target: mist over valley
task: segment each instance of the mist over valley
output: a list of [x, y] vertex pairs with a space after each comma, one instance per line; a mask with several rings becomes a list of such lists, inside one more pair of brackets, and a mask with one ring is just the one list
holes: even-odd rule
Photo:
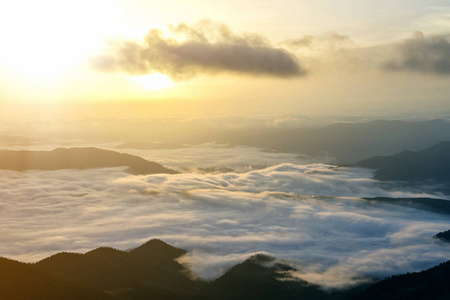
[[[134, 248], [149, 239], [156, 238], [189, 251], [177, 260], [190, 269], [197, 278], [208, 281], [217, 279], [233, 266], [259, 253], [271, 256], [295, 269], [290, 275], [329, 290], [342, 290], [373, 282], [395, 274], [421, 271], [448, 260], [450, 245], [432, 236], [450, 228], [448, 187], [443, 182], [417, 181], [413, 183], [377, 179], [377, 169], [334, 165], [320, 162], [320, 156], [303, 155], [243, 146], [234, 146], [211, 141], [203, 144], [155, 149], [138, 149], [116, 148], [113, 143], [96, 145], [115, 150], [102, 150], [98, 148], [70, 148], [51, 151], [10, 150], [1, 152], [4, 162], [0, 165], [1, 191], [2, 244], [0, 250], [4, 257], [30, 262], [35, 262], [60, 251], [81, 252], [106, 245], [123, 250]], [[134, 174], [127, 169], [128, 160], [142, 165], [148, 160], [159, 162], [159, 174]], [[24, 154], [28, 155], [29, 167], [11, 170], [12, 156], [19, 162]], [[412, 124], [407, 138], [418, 140], [411, 132], [420, 132], [414, 128], [421, 125], [428, 126], [429, 122], [396, 122], [402, 126]], [[358, 140], [353, 128], [347, 135]], [[443, 137], [438, 132], [434, 138], [427, 134], [427, 140]], [[103, 157], [101, 161], [90, 155], [95, 153]], [[399, 144], [390, 147], [401, 147], [405, 141], [399, 139]], [[368, 135], [362, 135], [360, 139], [362, 144]], [[385, 140], [397, 141], [386, 135]], [[348, 139], [343, 132], [341, 139]], [[119, 161], [116, 156], [126, 159]]]

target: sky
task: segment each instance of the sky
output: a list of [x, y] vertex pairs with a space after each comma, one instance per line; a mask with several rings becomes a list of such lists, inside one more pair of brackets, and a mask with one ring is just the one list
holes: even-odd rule
[[34, 114], [57, 110], [61, 114], [125, 114], [119, 107], [138, 104], [138, 108], [128, 110], [128, 114], [210, 116], [237, 115], [269, 115], [300, 114], [311, 115], [352, 113], [369, 115], [406, 112], [440, 115], [449, 112], [450, 46], [449, 42], [450, 2], [437, 0], [414, 1], [356, 1], [345, 0], [323, 1], [203, 1], [199, 0], [183, 1], [106, 0], [65, 2], [51, 0], [35, 1], [19, 0], [0, 4], [0, 34], [3, 40], [0, 55], [0, 103], [4, 119], [17, 112]]

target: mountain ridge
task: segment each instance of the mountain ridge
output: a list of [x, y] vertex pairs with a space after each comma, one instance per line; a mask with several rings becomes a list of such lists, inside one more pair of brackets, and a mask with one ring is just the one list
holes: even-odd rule
[[372, 157], [383, 155], [390, 155], [405, 150], [416, 151], [450, 139], [450, 123], [440, 119], [422, 121], [378, 120], [362, 123], [337, 123], [318, 128], [308, 129], [303, 128], [279, 130], [273, 132], [248, 135], [242, 135], [225, 139], [221, 142], [230, 142], [236, 145], [243, 145], [266, 148], [278, 151], [302, 154], [314, 157], [321, 157], [327, 159], [331, 163], [348, 164]]
[[357, 162], [354, 166], [376, 169], [374, 176], [375, 179], [386, 181], [389, 180], [412, 181], [418, 181], [431, 180], [446, 183], [450, 180], [450, 151], [450, 141], [444, 141], [427, 148], [420, 151], [404, 151], [393, 155], [385, 156], [378, 156]]
[[9, 150], [0, 150], [0, 169], [22, 171], [35, 169], [40, 170], [80, 169], [102, 168], [111, 167], [128, 166], [128, 172], [138, 175], [156, 174], [157, 173], [176, 174], [176, 171], [166, 168], [155, 162], [148, 161], [140, 157], [124, 153], [101, 149], [93, 147], [87, 147], [83, 148], [57, 148], [51, 151]]

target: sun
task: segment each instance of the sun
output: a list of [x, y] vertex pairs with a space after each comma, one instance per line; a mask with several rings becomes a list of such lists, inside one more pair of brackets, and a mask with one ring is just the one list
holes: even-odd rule
[[174, 86], [174, 82], [167, 76], [159, 73], [152, 73], [152, 74], [134, 77], [131, 77], [131, 80], [139, 85], [143, 88], [148, 91], [153, 91]]
[[81, 99], [80, 95], [105, 99], [113, 97], [129, 97], [133, 95], [148, 96], [141, 91], [154, 91], [175, 86], [174, 82], [167, 76], [157, 73], [141, 76], [132, 76], [126, 75], [114, 76], [99, 74], [90, 66], [90, 59], [103, 51], [108, 42], [120, 36], [142, 36], [144, 29], [134, 24], [127, 25], [123, 7], [125, 1], [95, 0], [81, 0], [74, 2], [51, 0], [32, 1], [28, 0], [14, 0], [0, 3], [0, 34], [2, 41], [0, 49], [0, 77], [8, 88], [9, 95], [16, 95], [28, 101], [39, 99], [47, 101], [67, 101], [71, 99]]
[[65, 1], [49, 0], [36, 1], [22, 0], [10, 1], [0, 4], [0, 33], [2, 37], [2, 48], [0, 58], [0, 67], [6, 69], [19, 80], [32, 81], [39, 83], [45, 81], [51, 83], [67, 71], [82, 64], [99, 49], [102, 39], [110, 28], [106, 26], [112, 24], [114, 19], [114, 12], [102, 13], [109, 2], [105, 0], [92, 1], [84, 0], [69, 3]]

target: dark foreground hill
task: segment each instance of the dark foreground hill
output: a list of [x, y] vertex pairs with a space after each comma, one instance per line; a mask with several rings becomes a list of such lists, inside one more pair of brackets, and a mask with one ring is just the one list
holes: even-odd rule
[[260, 300], [271, 299], [282, 299], [286, 300], [293, 299], [307, 299], [311, 300], [322, 299], [328, 299], [330, 296], [323, 291], [318, 286], [297, 278], [293, 278], [288, 272], [296, 270], [287, 265], [274, 262], [274, 258], [264, 255], [258, 254], [237, 265], [230, 269], [227, 273], [208, 285], [206, 294], [212, 298], [209, 299], [237, 300], [256, 299]]
[[379, 180], [390, 180], [413, 181], [418, 181], [431, 180], [446, 183], [450, 182], [450, 142], [443, 142], [421, 151], [416, 152], [412, 151], [406, 151], [390, 156], [380, 156], [360, 161], [355, 166], [376, 169], [374, 177]]
[[105, 247], [99, 248], [83, 254], [71, 253], [59, 253], [33, 264], [27, 264], [2, 258], [0, 260], [0, 299], [16, 300], [43, 299], [49, 300], [58, 299], [106, 299], [140, 300], [145, 299], [174, 300], [229, 299], [243, 300], [256, 299], [260, 300], [296, 299], [307, 297], [306, 299], [329, 299], [327, 294], [314, 285], [293, 278], [285, 272], [293, 269], [288, 266], [272, 263], [274, 259], [263, 255], [257, 255], [234, 267], [221, 277], [210, 283], [195, 279], [186, 268], [175, 260], [187, 252], [169, 245], [159, 240], [152, 240], [131, 251], [127, 252]]
[[186, 295], [195, 295], [197, 290], [205, 283], [193, 280], [188, 276], [190, 272], [174, 260], [187, 252], [171, 246], [159, 240], [152, 240], [129, 252], [104, 247], [96, 249], [85, 254], [69, 253], [59, 253], [33, 264], [27, 264], [0, 258], [0, 299], [17, 300], [43, 299], [47, 300], [60, 299], [150, 299], [186, 299]]
[[415, 273], [410, 273], [402, 275], [393, 276], [374, 284], [367, 289], [363, 293], [352, 299], [355, 300], [416, 300], [446, 300], [450, 299], [450, 261], [421, 272]]
[[159, 240], [151, 240], [141, 246], [128, 252], [105, 247], [95, 249], [84, 254], [70, 253], [59, 253], [33, 264], [23, 263], [0, 257], [0, 299], [15, 300], [115, 300], [141, 300], [148, 299], [171, 300], [204, 300], [208, 299], [225, 300], [254, 300], [303, 299], [314, 300], [407, 299], [449, 299], [450, 261], [422, 272], [393, 276], [366, 288], [358, 287], [344, 291], [324, 292], [318, 286], [292, 276], [290, 272], [296, 270], [289, 266], [278, 262], [274, 258], [260, 254], [254, 256], [241, 263], [236, 265], [222, 276], [211, 282], [205, 282], [194, 278], [188, 269], [175, 260], [185, 254], [185, 250], [173, 247]]
[[30, 151], [24, 150], [20, 151], [0, 150], [0, 169], [23, 171], [32, 169], [43, 170], [76, 169], [103, 168], [111, 167], [128, 166], [128, 172], [135, 174], [150, 174], [161, 173], [174, 174], [178, 172], [167, 168], [155, 162], [151, 162], [137, 156], [117, 152], [90, 147], [88, 148], [60, 148], [50, 151]]
[[63, 299], [68, 300], [78, 300], [82, 299], [89, 300], [113, 300], [115, 298], [103, 292], [88, 288], [67, 280], [62, 276], [41, 271], [32, 265], [10, 260], [4, 258], [0, 258], [0, 299], [11, 300], [26, 300], [30, 299], [41, 300], [59, 300]]

